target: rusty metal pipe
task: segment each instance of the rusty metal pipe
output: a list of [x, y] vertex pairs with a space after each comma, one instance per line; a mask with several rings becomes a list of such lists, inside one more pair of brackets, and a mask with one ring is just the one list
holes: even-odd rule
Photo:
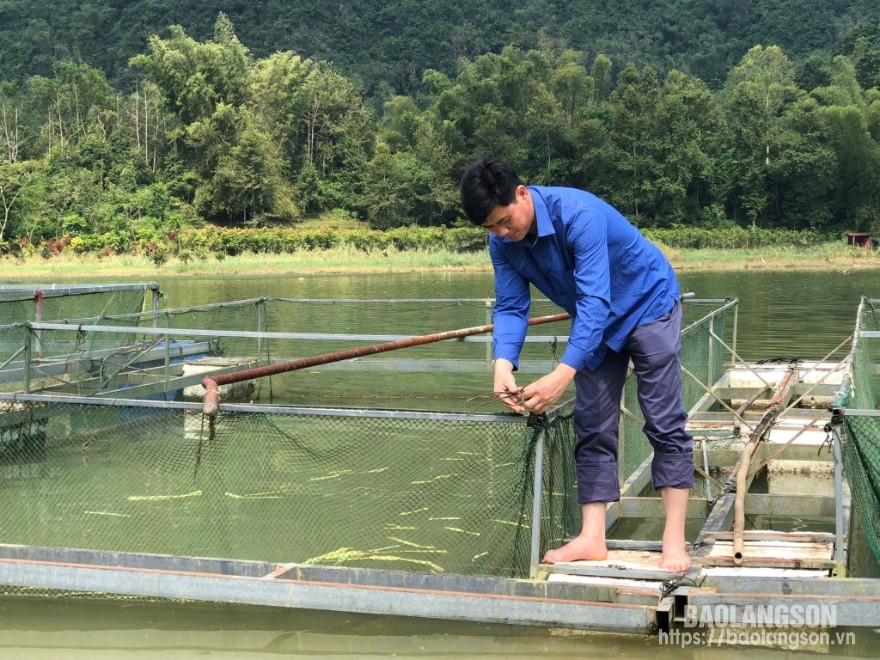
[[[321, 365], [409, 347], [492, 332], [494, 324], [473, 327], [414, 337], [329, 353], [220, 375], [203, 379], [202, 384], [206, 391], [203, 400], [203, 413], [210, 416], [216, 415], [219, 403], [219, 386]], [[532, 318], [527, 322], [530, 326], [566, 320], [571, 318], [568, 313]]]

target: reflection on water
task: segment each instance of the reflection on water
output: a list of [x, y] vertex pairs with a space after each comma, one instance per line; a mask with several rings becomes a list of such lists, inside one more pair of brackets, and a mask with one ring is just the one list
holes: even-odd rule
[[[358, 658], [366, 657], [483, 659], [488, 658], [537, 658], [615, 657], [732, 660], [741, 656], [745, 648], [729, 645], [720, 646], [661, 644], [656, 637], [606, 634], [522, 627], [242, 606], [236, 607], [168, 602], [126, 602], [53, 600], [9, 597], [0, 599], [2, 626], [0, 649], [3, 659], [82, 659], [135, 657], [147, 660], [172, 658], [225, 657], [239, 659], [277, 657]], [[879, 634], [866, 628], [853, 631], [855, 643], [834, 647], [840, 627], [830, 630], [831, 642], [805, 650], [829, 657], [874, 657]]]
[[423, 657], [487, 658], [578, 657], [581, 653], [603, 657], [626, 655], [651, 658], [659, 651], [655, 638], [554, 631], [536, 628], [464, 623], [254, 607], [238, 607], [152, 602], [81, 602], [7, 598], [0, 601], [3, 633], [0, 639], [2, 658], [146, 658], [221, 656], [233, 658], [310, 656], [323, 658], [378, 657], [416, 658]]
[[[258, 608], [124, 601], [72, 602], [63, 600], [6, 598], [0, 601], [0, 646], [3, 658], [113, 658], [135, 654], [144, 658], [226, 655], [235, 658], [308, 655], [326, 657], [386, 656], [405, 657], [526, 657], [627, 656], [639, 658], [672, 657], [728, 658], [741, 651], [730, 647], [715, 648], [660, 646], [656, 638], [554, 632], [543, 629]], [[796, 272], [746, 273], [681, 273], [682, 288], [701, 298], [737, 297], [740, 301], [736, 347], [745, 360], [781, 357], [822, 358], [851, 334], [860, 295], [880, 297], [880, 279], [877, 272], [829, 273]], [[265, 296], [300, 298], [471, 298], [492, 296], [492, 279], [490, 273], [375, 274], [266, 277], [158, 278], [172, 307]], [[874, 655], [878, 634], [869, 630], [857, 630], [855, 647], [818, 649], [828, 655], [857, 657]], [[872, 565], [867, 546], [852, 548], [855, 564]], [[460, 327], [451, 315], [449, 323], [432, 330], [437, 332]], [[846, 347], [833, 358], [845, 356]]]

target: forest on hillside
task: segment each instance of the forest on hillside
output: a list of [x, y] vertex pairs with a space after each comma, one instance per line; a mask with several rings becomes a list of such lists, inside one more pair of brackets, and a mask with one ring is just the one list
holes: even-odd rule
[[[333, 62], [291, 50], [266, 50], [271, 32], [250, 45], [227, 14], [215, 15], [209, 36], [193, 36], [181, 25], [168, 25], [122, 62], [90, 61], [84, 48], [18, 64], [4, 26], [0, 92], [0, 240], [8, 251], [24, 245], [88, 245], [110, 251], [127, 251], [193, 226], [290, 226], [310, 218], [345, 217], [379, 230], [412, 225], [447, 227], [462, 223], [456, 184], [464, 166], [477, 155], [490, 153], [511, 161], [526, 182], [584, 187], [610, 200], [640, 227], [778, 228], [830, 232], [846, 228], [880, 232], [880, 21], [851, 21], [847, 31], [838, 31], [839, 19], [813, 22], [823, 6], [852, 10], [859, 2], [802, 3], [804, 40], [810, 29], [834, 30], [834, 49], [803, 50], [804, 41], [791, 45], [798, 58], [779, 45], [752, 45], [717, 79], [705, 80], [683, 65], [652, 48], [643, 52], [656, 66], [615, 59], [624, 42], [608, 42], [608, 53], [572, 47], [561, 23], [553, 33], [525, 28], [537, 20], [519, 22], [530, 38], [500, 28], [493, 33], [511, 39], [490, 52], [461, 50], [453, 67], [412, 58], [413, 79], [393, 90], [394, 75], [367, 88], [365, 69]], [[82, 39], [122, 58], [128, 42], [109, 29]], [[619, 3], [645, 10], [706, 5], [696, 0], [664, 3]], [[114, 2], [115, 13], [161, 7], [159, 2]], [[396, 62], [403, 63], [412, 45], [401, 26]], [[525, 4], [544, 16], [563, 15], [545, 3]], [[8, 17], [20, 2], [0, 2], [0, 17]], [[384, 68], [385, 60], [360, 56], [360, 65]], [[412, 4], [413, 25], [421, 25], [422, 2]], [[500, 21], [524, 9], [494, 12]], [[98, 15], [81, 25], [101, 28]], [[638, 11], [632, 17], [632, 28], [643, 24]], [[379, 41], [362, 42], [367, 54]], [[80, 3], [81, 11], [106, 5]], [[275, 5], [264, 3], [266, 17]]]
[[[590, 60], [602, 53], [620, 70], [631, 63], [640, 69], [648, 65], [663, 76], [673, 68], [699, 78], [717, 90], [733, 66], [755, 45], [777, 45], [794, 61], [852, 53], [853, 29], [866, 21], [879, 20], [877, 0], [553, 0], [436, 0], [428, 3], [415, 0], [341, 0], [332, 4], [321, 0], [215, 0], [211, 2], [155, 0], [59, 0], [49, 3], [26, 0], [0, 0], [0, 80], [22, 80], [33, 75], [51, 76], [54, 63], [62, 59], [84, 62], [102, 71], [112, 84], [128, 92], [138, 78], [127, 66], [128, 59], [144, 51], [150, 36], [168, 37], [170, 25], [179, 25], [198, 42], [211, 39], [217, 14], [224, 13], [236, 27], [236, 33], [258, 59], [279, 51], [291, 51], [306, 59], [331, 62], [341, 73], [357, 81], [369, 98], [418, 93], [424, 70], [433, 69], [454, 76], [459, 58], [471, 59], [509, 45], [525, 51], [537, 48], [542, 38], [583, 53]], [[861, 80], [866, 89], [877, 84]]]

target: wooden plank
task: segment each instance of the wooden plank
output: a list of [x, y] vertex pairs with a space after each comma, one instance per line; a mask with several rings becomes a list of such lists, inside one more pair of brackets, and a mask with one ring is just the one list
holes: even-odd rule
[[639, 580], [667, 580], [675, 574], [659, 567], [660, 553], [636, 550], [609, 550], [608, 558], [603, 560], [587, 561], [559, 562], [555, 564], [544, 564], [540, 567], [550, 574], [559, 573], [568, 575], [634, 579]]
[[[831, 533], [819, 532], [784, 532], [769, 530], [749, 530], [744, 532], [743, 538], [747, 541], [791, 541], [796, 542], [800, 541], [811, 542], [833, 542], [835, 539], [835, 535]], [[734, 536], [732, 531], [718, 531], [706, 533], [707, 540], [722, 541], [732, 541]]]
[[745, 510], [748, 515], [765, 515], [795, 517], [814, 519], [833, 519], [836, 511], [834, 496], [790, 495], [780, 495], [749, 493], [745, 499]]
[[[746, 549], [749, 556], [756, 558], [768, 558], [783, 557], [789, 559], [803, 558], [808, 559], [831, 559], [833, 550], [833, 542], [780, 541], [776, 540], [766, 541], [754, 541], [747, 542]], [[733, 556], [733, 541], [716, 541], [707, 556], [714, 557]]]
[[[794, 568], [829, 569], [834, 567], [833, 552], [833, 542], [818, 543], [773, 541], [751, 541], [746, 543], [741, 561], [743, 565], [782, 568]], [[735, 566], [733, 542], [717, 541], [712, 546], [707, 555], [697, 560], [704, 566]]]
[[547, 578], [548, 582], [560, 584], [575, 584], [593, 590], [594, 597], [591, 599], [598, 602], [610, 602], [649, 605], [656, 605], [661, 594], [661, 582], [628, 578], [612, 578], [599, 576], [552, 573]]
[[[749, 555], [747, 549], [746, 553], [739, 561], [739, 565], [773, 568], [818, 569], [832, 570], [836, 565], [833, 559], [799, 558], [769, 557], [756, 557]], [[736, 560], [732, 556], [708, 556], [695, 559], [694, 563], [701, 566], [737, 566]]]
[[828, 576], [828, 571], [819, 569], [811, 570], [780, 569], [751, 567], [706, 567], [704, 571], [703, 587], [713, 587], [720, 593], [752, 593], [770, 595], [841, 595], [853, 597], [866, 596], [878, 596], [880, 580], [873, 578], [857, 578], [835, 579]]

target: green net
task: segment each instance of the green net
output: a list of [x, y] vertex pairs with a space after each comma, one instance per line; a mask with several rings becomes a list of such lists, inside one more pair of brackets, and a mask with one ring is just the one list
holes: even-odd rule
[[[11, 503], [0, 517], [0, 532], [5, 543], [184, 556], [200, 556], [491, 576], [527, 577], [531, 558], [537, 446], [542, 435], [539, 553], [558, 545], [578, 532], [580, 521], [572, 456], [576, 437], [569, 412], [552, 416], [546, 427], [528, 425], [524, 417], [502, 413], [492, 394], [491, 338], [437, 343], [261, 379], [225, 396], [217, 418], [202, 415], [200, 379], [207, 373], [218, 373], [451, 328], [484, 325], [491, 311], [484, 302], [370, 301], [346, 302], [261, 299], [203, 306], [73, 319], [68, 323], [25, 329], [31, 357], [0, 368], [0, 484]], [[682, 340], [682, 363], [706, 382], [682, 378], [688, 408], [721, 371], [724, 312], [710, 313], [714, 305], [689, 308]], [[554, 367], [569, 324], [533, 327], [524, 351], [520, 381], [524, 384]], [[634, 385], [626, 384], [621, 480], [629, 476], [651, 453], [641, 429]], [[4, 341], [22, 341], [20, 326], [10, 326]], [[558, 312], [549, 305], [533, 309], [533, 316]]]
[[[6, 402], [2, 409], [3, 489], [14, 504], [0, 518], [0, 533], [6, 543], [176, 555], [220, 557], [490, 575], [527, 575], [531, 532], [535, 431], [518, 418], [497, 416], [400, 416], [325, 414], [317, 415], [224, 411], [212, 427], [197, 408], [50, 403], [25, 405]], [[551, 423], [547, 453], [559, 464], [568, 452], [569, 420], [562, 418]], [[548, 517], [557, 515], [568, 494], [550, 479], [546, 524], [558, 539], [566, 529]]]
[[851, 491], [853, 504], [865, 537], [875, 557], [880, 561], [880, 417], [872, 417], [852, 415], [844, 415], [845, 433], [841, 434], [841, 444], [844, 469]]
[[[123, 284], [102, 286], [74, 285], [63, 287], [0, 286], [0, 362], [5, 367], [24, 356], [26, 346], [33, 349], [32, 359], [45, 359], [66, 355], [76, 350], [75, 345], [70, 343], [41, 342], [42, 333], [38, 330], [29, 330], [29, 324], [56, 320], [120, 316], [120, 324], [128, 326], [137, 325], [139, 317], [146, 306], [152, 306], [152, 298], [160, 296], [157, 284]], [[102, 338], [107, 347], [119, 347], [123, 338], [108, 336]]]
[[864, 298], [862, 303], [856, 329], [855, 345], [851, 355], [851, 385], [845, 401], [846, 409], [844, 419], [845, 432], [841, 434], [841, 445], [844, 468], [851, 489], [854, 508], [869, 545], [876, 559], [880, 562], [880, 416], [870, 413], [880, 409], [880, 337], [864, 336], [863, 332], [880, 332], [880, 301]]
[[5, 325], [30, 321], [69, 319], [118, 315], [141, 312], [144, 308], [146, 296], [159, 291], [156, 284], [130, 284], [101, 286], [79, 285], [62, 286], [48, 285], [20, 286], [0, 285], [0, 324]]

